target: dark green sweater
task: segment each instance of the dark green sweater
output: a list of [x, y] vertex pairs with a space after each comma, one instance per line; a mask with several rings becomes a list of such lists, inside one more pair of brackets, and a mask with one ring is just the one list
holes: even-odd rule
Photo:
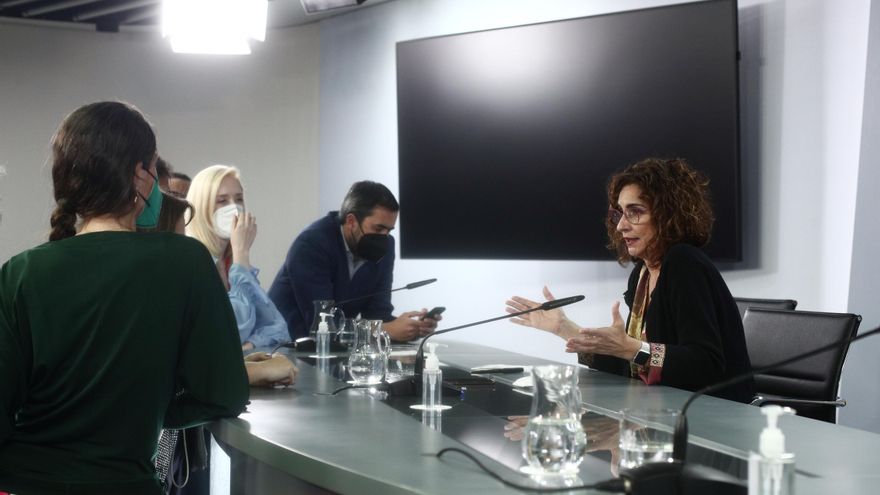
[[160, 493], [152, 461], [161, 427], [181, 428], [225, 416], [235, 416], [244, 410], [249, 393], [235, 319], [223, 286], [208, 251], [196, 240], [169, 233], [101, 232], [50, 242], [13, 257], [0, 270], [0, 489], [20, 493]]

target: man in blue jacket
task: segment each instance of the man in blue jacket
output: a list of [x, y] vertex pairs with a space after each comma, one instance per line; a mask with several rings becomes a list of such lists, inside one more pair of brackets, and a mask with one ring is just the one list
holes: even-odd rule
[[[286, 320], [292, 339], [308, 335], [313, 316], [313, 300], [342, 301], [391, 289], [394, 260], [394, 239], [389, 234], [395, 227], [400, 206], [392, 193], [383, 185], [370, 180], [354, 183], [345, 197], [339, 212], [332, 212], [311, 224], [297, 236], [269, 290], [269, 296]], [[433, 332], [438, 323], [433, 319], [422, 319], [427, 310], [405, 312], [396, 317], [392, 315], [391, 292], [380, 294], [343, 304], [341, 308], [346, 315], [385, 321], [383, 328], [395, 341], [408, 341]]]

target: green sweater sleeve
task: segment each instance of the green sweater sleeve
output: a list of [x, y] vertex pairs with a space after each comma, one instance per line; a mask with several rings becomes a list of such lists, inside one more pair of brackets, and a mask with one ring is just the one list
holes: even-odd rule
[[[14, 415], [20, 405], [23, 391], [22, 368], [20, 350], [20, 343], [13, 333], [7, 317], [7, 308], [4, 303], [0, 312], [0, 444], [1, 446], [12, 432], [14, 423]], [[6, 289], [0, 287], [0, 291]], [[5, 297], [1, 299], [5, 303]]]
[[245, 408], [249, 393], [248, 381], [241, 350], [235, 318], [223, 285], [207, 251], [202, 249], [194, 256], [191, 288], [180, 345], [176, 376], [176, 394], [167, 410], [164, 422], [164, 427], [174, 429], [188, 427], [221, 417], [238, 416]]
[[0, 444], [1, 446], [13, 431], [16, 412], [19, 408], [25, 394], [26, 382], [24, 374], [24, 360], [22, 343], [20, 334], [16, 331], [15, 310], [13, 303], [16, 291], [16, 285], [9, 262], [0, 269]]

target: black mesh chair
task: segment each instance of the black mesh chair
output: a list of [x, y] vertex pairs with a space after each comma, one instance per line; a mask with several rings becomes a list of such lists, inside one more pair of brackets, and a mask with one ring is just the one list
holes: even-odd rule
[[[743, 323], [747, 346], [753, 370], [811, 350], [856, 336], [862, 317], [854, 314], [775, 310], [752, 307], [746, 311]], [[836, 408], [845, 406], [847, 402], [838, 397], [839, 382], [849, 343], [812, 357], [755, 376], [756, 399], [751, 403], [758, 406], [769, 403], [784, 405], [796, 409], [798, 415], [836, 423]]]
[[785, 299], [773, 299], [745, 298], [735, 297], [734, 299], [737, 305], [741, 318], [743, 318], [747, 309], [751, 307], [758, 308], [788, 310], [795, 310], [797, 304], [797, 300]]

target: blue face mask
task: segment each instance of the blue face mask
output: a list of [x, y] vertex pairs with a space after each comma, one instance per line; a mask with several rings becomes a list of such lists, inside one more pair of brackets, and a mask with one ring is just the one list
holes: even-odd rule
[[159, 186], [157, 177], [154, 177], [154, 184], [149, 198], [143, 198], [145, 203], [145, 207], [136, 220], [136, 226], [144, 228], [155, 228], [158, 224], [162, 201], [162, 194]]

